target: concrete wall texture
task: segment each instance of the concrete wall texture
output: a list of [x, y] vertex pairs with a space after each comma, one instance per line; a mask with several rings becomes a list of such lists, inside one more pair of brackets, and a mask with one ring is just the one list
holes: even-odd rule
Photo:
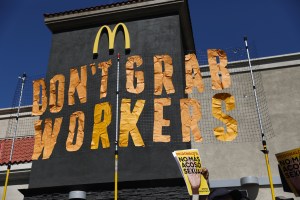
[[[24, 198], [22, 194], [17, 190], [20, 189], [24, 189], [28, 188], [28, 184], [23, 184], [25, 185], [12, 185], [7, 188], [6, 199], [7, 200], [22, 200]], [[1, 190], [0, 194], [2, 198], [2, 194], [4, 187], [0, 187], [0, 192]]]
[[[297, 78], [300, 73], [299, 65], [295, 62], [292, 68], [287, 66], [260, 71], [261, 75], [261, 80], [257, 80], [256, 87], [263, 87], [265, 98], [258, 96], [261, 105], [265, 102], [268, 108], [268, 112], [262, 115], [269, 118], [272, 127], [263, 127], [274, 132], [267, 141], [267, 145], [269, 150], [269, 157], [271, 169], [273, 175], [274, 183], [278, 183], [279, 177], [279, 173], [275, 154], [281, 152], [297, 148], [299, 148], [300, 140], [299, 130], [300, 128], [299, 120], [300, 114], [300, 93], [297, 92], [300, 85], [300, 81]], [[202, 159], [203, 165], [207, 167], [210, 171], [210, 178], [213, 180], [225, 180], [229, 183], [234, 179], [238, 180], [242, 177], [249, 176], [257, 176], [263, 183], [263, 179], [267, 180], [268, 175], [264, 155], [261, 151], [263, 145], [258, 141], [249, 142], [220, 144], [206, 144], [192, 143], [192, 148], [198, 148]], [[270, 189], [266, 186], [261, 186], [257, 198], [262, 200], [271, 198]], [[293, 194], [284, 193], [281, 187], [275, 184], [275, 191], [277, 196], [293, 197]], [[236, 115], [238, 123], [243, 127], [243, 115]], [[250, 72], [246, 73], [238, 73], [230, 76], [238, 76], [242, 77], [246, 75], [250, 77]], [[237, 105], [237, 109], [241, 112], [248, 109]], [[259, 133], [254, 129], [251, 133], [254, 137]], [[215, 185], [221, 185], [221, 182], [215, 181]], [[250, 126], [257, 126], [253, 122], [250, 122]], [[239, 104], [237, 97], [236, 99], [237, 104]], [[248, 79], [242, 78], [246, 82]], [[204, 81], [209, 84], [207, 80]], [[238, 83], [241, 85], [245, 83]], [[233, 80], [238, 78], [234, 77]]]

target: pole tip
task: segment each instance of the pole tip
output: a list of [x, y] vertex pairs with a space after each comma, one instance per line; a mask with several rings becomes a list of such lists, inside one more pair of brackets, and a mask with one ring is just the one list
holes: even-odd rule
[[244, 41], [247, 41], [247, 36], [244, 36]]
[[21, 78], [21, 76], [18, 76], [19, 79], [25, 80], [26, 78], [26, 73], [24, 72]]
[[120, 59], [120, 53], [118, 53], [117, 56], [118, 59]]

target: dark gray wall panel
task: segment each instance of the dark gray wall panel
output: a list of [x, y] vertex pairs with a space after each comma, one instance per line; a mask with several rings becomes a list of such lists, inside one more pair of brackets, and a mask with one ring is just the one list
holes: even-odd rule
[[[132, 99], [132, 109], [137, 99], [145, 99], [146, 103], [137, 125], [145, 142], [146, 147], [142, 148], [135, 147], [130, 137], [128, 148], [119, 148], [119, 181], [147, 180], [177, 178], [181, 176], [171, 152], [174, 150], [190, 148], [190, 143], [181, 143], [181, 128], [179, 99], [184, 97], [184, 84], [183, 57], [179, 15], [175, 15], [149, 19], [145, 19], [137, 21], [126, 22], [131, 37], [131, 51], [125, 55], [123, 33], [117, 33], [114, 52], [110, 54], [108, 50], [108, 41], [106, 32], [102, 35], [99, 45], [99, 58], [93, 59], [92, 50], [95, 37], [100, 26], [86, 29], [59, 33], [53, 35], [51, 52], [46, 81], [49, 89], [49, 81], [55, 74], [63, 74], [66, 79], [64, 108], [58, 113], [54, 114], [50, 113], [48, 108], [41, 119], [63, 117], [63, 123], [53, 152], [50, 159], [34, 161], [31, 173], [30, 188], [49, 187], [56, 186], [114, 182], [114, 151], [115, 129], [116, 76], [117, 64], [116, 56], [119, 51], [121, 55], [120, 66], [120, 99], [127, 98]], [[87, 103], [80, 104], [77, 94], [75, 96], [76, 100], [75, 105], [69, 106], [67, 97], [70, 78], [70, 68], [76, 67], [80, 72], [80, 66], [106, 61], [112, 58], [113, 66], [109, 68], [108, 85], [108, 96], [100, 100], [99, 95], [101, 75], [102, 70], [98, 69], [96, 75], [93, 75], [88, 65], [87, 98]], [[99, 150], [90, 150], [92, 136], [94, 105], [102, 102], [110, 102], [112, 106], [113, 119], [108, 129], [111, 147], [104, 150], [100, 144]], [[162, 96], [153, 96], [153, 56], [157, 54], [169, 54], [173, 59], [174, 71], [173, 80], [176, 92], [175, 94], [167, 95], [164, 90]], [[134, 95], [127, 92], [125, 86], [126, 82], [125, 69], [126, 58], [131, 55], [141, 55], [144, 60], [144, 64], [136, 70], [144, 71], [146, 84], [145, 91], [138, 95]], [[160, 98], [169, 96], [172, 100], [172, 105], [164, 108], [164, 118], [171, 121], [170, 127], [163, 127], [163, 134], [171, 134], [171, 143], [153, 143], [153, 106], [154, 98]], [[66, 145], [70, 116], [74, 111], [83, 111], [85, 115], [85, 135], [82, 147], [77, 152], [66, 152]], [[114, 29], [115, 24], [109, 26]]]

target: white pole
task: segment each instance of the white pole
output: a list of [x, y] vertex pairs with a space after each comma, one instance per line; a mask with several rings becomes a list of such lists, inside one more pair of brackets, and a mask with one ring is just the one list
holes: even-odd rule
[[117, 67], [117, 82], [116, 99], [116, 121], [115, 144], [115, 175], [114, 180], [115, 184], [114, 199], [117, 200], [118, 198], [118, 138], [119, 120], [119, 75], [120, 59], [120, 55], [118, 52], [117, 60], [118, 58]]
[[17, 77], [20, 79], [22, 79], [22, 82], [20, 94], [18, 108], [17, 112], [16, 121], [17, 123], [14, 131], [14, 135], [13, 135], [11, 148], [9, 160], [7, 167], [6, 177], [5, 182], [4, 189], [3, 193], [2, 200], [4, 200], [6, 199], [6, 195], [8, 183], [9, 176], [11, 167], [11, 163], [14, 149], [15, 139], [17, 133], [19, 121], [18, 122], [19, 118], [20, 110], [22, 99], [23, 92], [26, 76], [26, 75], [24, 72], [22, 77]]
[[249, 66], [251, 75], [253, 89], [255, 97], [257, 112], [258, 115], [260, 128], [262, 140], [263, 149], [262, 152], [264, 153], [268, 174], [270, 185], [271, 190], [272, 200], [275, 200], [275, 195], [273, 183], [271, 170], [270, 167], [269, 159], [268, 155], [269, 151], [268, 152], [265, 136], [264, 131], [262, 125], [262, 119], [260, 111], [259, 103], [258, 101], [256, 87], [254, 78], [253, 73], [250, 57], [247, 40], [247, 37], [244, 37], [244, 40], [247, 53]]

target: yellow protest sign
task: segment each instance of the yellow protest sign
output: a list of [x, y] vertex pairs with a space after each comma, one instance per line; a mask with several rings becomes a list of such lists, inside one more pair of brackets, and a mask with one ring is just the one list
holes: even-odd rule
[[291, 190], [292, 190], [296, 197], [300, 197], [300, 147], [295, 149], [283, 152], [276, 154], [276, 157], [278, 161], [281, 170], [284, 175], [285, 179], [287, 182]]
[[189, 194], [192, 195], [198, 194], [201, 195], [209, 195], [210, 192], [207, 181], [201, 173], [203, 168], [202, 169], [201, 161], [199, 153], [197, 149], [187, 149], [189, 150], [184, 150], [174, 151], [173, 154], [182, 174], [186, 184], [188, 191]]

